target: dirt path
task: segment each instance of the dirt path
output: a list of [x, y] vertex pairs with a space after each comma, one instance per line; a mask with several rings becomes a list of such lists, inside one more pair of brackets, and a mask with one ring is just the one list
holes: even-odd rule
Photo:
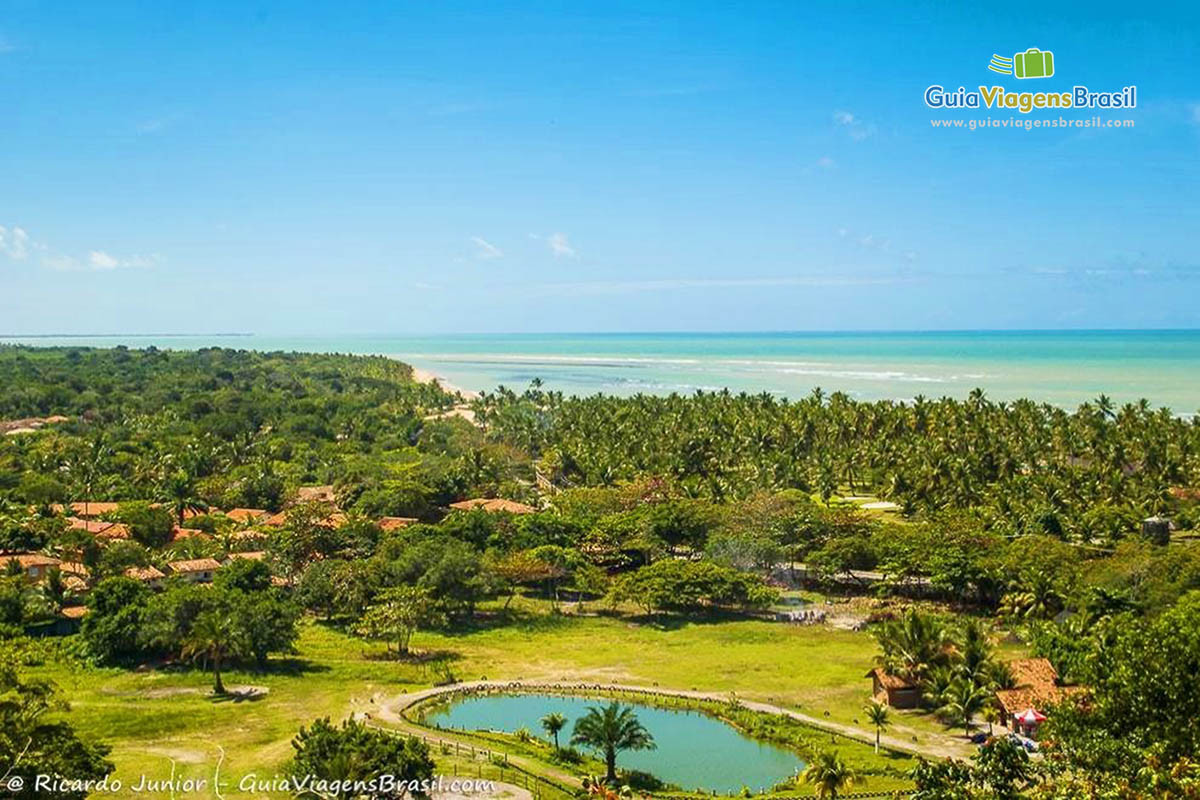
[[[726, 693], [668, 689], [623, 684], [603, 683], [570, 683], [527, 681], [469, 681], [452, 685], [432, 688], [393, 697], [380, 703], [378, 718], [399, 727], [429, 735], [428, 730], [415, 725], [404, 718], [402, 712], [416, 703], [440, 695], [463, 690], [500, 690], [509, 689], [523, 691], [547, 690], [567, 693], [571, 691], [620, 692], [673, 697], [722, 702], [728, 702], [730, 695]], [[828, 732], [841, 735], [874, 746], [875, 733], [849, 725], [807, 715], [794, 710], [768, 703], [737, 698], [745, 708], [764, 713], [783, 715]], [[885, 748], [933, 758], [967, 758], [974, 750], [967, 742], [939, 734], [937, 744], [919, 744], [884, 733], [879, 740]], [[571, 777], [571, 782], [577, 785], [578, 779]]]

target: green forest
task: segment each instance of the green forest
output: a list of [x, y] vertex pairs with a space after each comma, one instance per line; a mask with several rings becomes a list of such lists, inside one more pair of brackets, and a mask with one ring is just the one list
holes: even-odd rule
[[[389, 658], [410, 659], [421, 632], [445, 636], [519, 618], [522, 597], [551, 615], [604, 613], [650, 627], [703, 618], [715, 625], [768, 617], [795, 582], [821, 597], [870, 600], [878, 610], [864, 621], [881, 667], [919, 687], [922, 712], [955, 737], [982, 724], [995, 690], [1014, 686], [1000, 656], [1001, 645], [1050, 660], [1064, 684], [1081, 688], [1048, 715], [1037, 758], [999, 737], [961, 761], [924, 758], [905, 778], [915, 799], [1200, 797], [1200, 700], [1193, 683], [1200, 664], [1200, 421], [1141, 403], [1116, 407], [1103, 396], [1072, 411], [1029, 401], [993, 402], [977, 390], [965, 399], [863, 402], [819, 391], [801, 399], [700, 392], [690, 396], [566, 397], [535, 384], [520, 392], [501, 387], [470, 401], [413, 379], [411, 368], [391, 358], [213, 349], [191, 350], [0, 347], [0, 562], [0, 636], [18, 643], [54, 630], [81, 664], [131, 670], [145, 664], [192, 663], [224, 694], [222, 669], [264, 669], [296, 649], [302, 626], [316, 621], [361, 640], [382, 643]], [[34, 709], [15, 701], [0, 703], [0, 730], [31, 730], [20, 770], [42, 766], [95, 778], [112, 770], [101, 732], [29, 726], [34, 717], [59, 718], [48, 698]], [[299, 760], [320, 772], [314, 742], [400, 758], [426, 778], [433, 765], [418, 743], [380, 744], [365, 728], [317, 721], [298, 735]], [[31, 677], [16, 645], [0, 662], [0, 691], [49, 698], [55, 690]], [[837, 754], [812, 752], [809, 760], [827, 774], [854, 772]], [[18, 733], [0, 734], [0, 769], [23, 748]], [[511, 500], [508, 510], [451, 507], [468, 499]], [[184, 578], [188, 564], [214, 564], [204, 587]], [[870, 738], [889, 724], [877, 711], [875, 726], [855, 719]], [[31, 581], [36, 556], [46, 558], [47, 571]], [[456, 680], [447, 665], [430, 682]], [[860, 772], [885, 774], [864, 759]]]

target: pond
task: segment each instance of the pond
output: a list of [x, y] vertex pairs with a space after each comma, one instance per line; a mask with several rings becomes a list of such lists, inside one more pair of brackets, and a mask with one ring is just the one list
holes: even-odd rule
[[[756, 791], [770, 787], [792, 776], [805, 765], [798, 755], [781, 748], [751, 740], [717, 719], [697, 712], [668, 710], [633, 703], [638, 718], [655, 739], [657, 749], [648, 751], [625, 751], [618, 753], [618, 768], [642, 770], [681, 788], [737, 792], [745, 785]], [[472, 696], [427, 714], [427, 722], [445, 727], [513, 732], [523, 726], [539, 737], [546, 737], [539, 720], [548, 713], [559, 712], [569, 719], [560, 736], [560, 743], [566, 747], [576, 719], [584, 715], [589, 707], [608, 704], [608, 699], [528, 694]]]

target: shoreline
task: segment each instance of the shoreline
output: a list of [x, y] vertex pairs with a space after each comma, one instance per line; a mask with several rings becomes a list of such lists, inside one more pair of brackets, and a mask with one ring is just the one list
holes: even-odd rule
[[452, 383], [445, 378], [430, 370], [418, 367], [408, 362], [411, 368], [413, 379], [421, 383], [435, 383], [444, 391], [448, 393], [458, 393], [467, 401], [475, 400], [481, 396], [479, 392], [460, 387]]

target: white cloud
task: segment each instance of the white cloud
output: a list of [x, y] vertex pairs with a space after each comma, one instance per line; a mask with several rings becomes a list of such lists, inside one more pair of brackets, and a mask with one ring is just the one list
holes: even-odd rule
[[136, 254], [125, 258], [117, 258], [103, 251], [91, 251], [88, 258], [88, 262], [92, 269], [99, 270], [106, 270], [130, 268], [137, 269], [151, 268], [159, 263], [160, 259], [157, 255], [144, 256]]
[[1200, 103], [1195, 103], [1190, 105], [1190, 111], [1191, 121], [1195, 124], [1200, 125]]
[[477, 247], [476, 257], [482, 260], [488, 260], [502, 258], [504, 254], [502, 250], [481, 237], [477, 236], [473, 236], [469, 238]]
[[141, 269], [152, 268], [161, 262], [159, 255], [135, 255], [124, 258], [118, 258], [104, 251], [95, 250], [89, 251], [86, 259], [80, 259], [50, 250], [44, 246], [38, 245], [41, 252], [40, 264], [45, 268], [61, 271], [87, 270], [101, 272], [123, 269]]
[[18, 226], [14, 226], [11, 231], [0, 225], [0, 252], [15, 260], [22, 260], [27, 256], [29, 244], [29, 237], [26, 231]]
[[121, 265], [117, 259], [102, 251], [91, 251], [88, 258], [88, 262], [93, 269], [103, 270], [114, 269]]
[[15, 52], [18, 49], [16, 45], [4, 37], [0, 37], [0, 54]]
[[826, 156], [817, 160], [817, 166], [823, 169], [833, 169], [836, 165], [835, 161], [830, 157]]
[[81, 259], [59, 251], [40, 241], [35, 240], [21, 226], [5, 227], [0, 225], [0, 255], [14, 261], [25, 260], [32, 252], [42, 267], [58, 271], [88, 269], [98, 271], [107, 271], [122, 268], [149, 268], [161, 263], [159, 255], [134, 255], [127, 257], [118, 257], [101, 250], [89, 250], [86, 258]]
[[547, 242], [551, 251], [555, 257], [562, 257], [577, 258], [577, 251], [571, 246], [565, 233], [557, 232], [552, 234], [547, 238]]
[[848, 135], [857, 141], [861, 141], [873, 135], [876, 129], [874, 125], [869, 125], [849, 111], [837, 110], [832, 113], [835, 124], [845, 129]]

